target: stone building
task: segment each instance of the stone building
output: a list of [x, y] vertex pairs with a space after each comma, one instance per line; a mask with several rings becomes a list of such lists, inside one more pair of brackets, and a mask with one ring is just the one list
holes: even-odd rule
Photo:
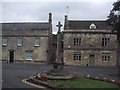
[[49, 13], [49, 20], [46, 22], [25, 22], [19, 23], [21, 22], [15, 23], [1, 23], [2, 25], [2, 59], [3, 61], [14, 62], [27, 62], [46, 63], [50, 63], [51, 61], [52, 55], [51, 50], [52, 52], [52, 15], [53, 14]]
[[64, 43], [63, 54], [64, 63], [68, 65], [73, 65], [90, 66], [116, 66], [117, 62], [117, 57], [116, 53], [117, 47], [117, 41], [116, 32], [112, 32], [112, 27], [109, 26], [106, 21], [98, 20], [83, 20], [85, 21], [77, 20], [68, 20], [68, 18], [69, 17], [65, 16], [65, 20], [64, 29], [63, 33], [64, 33], [63, 39]]

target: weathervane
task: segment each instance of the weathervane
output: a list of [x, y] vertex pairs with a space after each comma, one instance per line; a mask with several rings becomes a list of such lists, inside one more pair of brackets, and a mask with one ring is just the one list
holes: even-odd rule
[[67, 16], [69, 12], [69, 6], [66, 7], [67, 12]]

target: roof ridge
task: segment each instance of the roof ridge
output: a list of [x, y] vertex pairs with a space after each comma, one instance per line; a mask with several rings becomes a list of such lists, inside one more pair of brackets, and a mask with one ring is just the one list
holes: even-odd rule
[[50, 23], [48, 22], [2, 22], [4, 23], [0, 23], [1, 24], [41, 24]]
[[93, 21], [100, 22], [106, 22], [106, 20], [67, 20], [70, 21], [74, 21], [85, 22]]

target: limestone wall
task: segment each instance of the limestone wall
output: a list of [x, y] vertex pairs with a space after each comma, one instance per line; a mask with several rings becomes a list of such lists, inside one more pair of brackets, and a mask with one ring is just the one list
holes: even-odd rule
[[[89, 51], [87, 50], [64, 50], [64, 58], [63, 58], [66, 65], [76, 65], [87, 66], [87, 63], [89, 67]], [[109, 51], [111, 55], [110, 56], [110, 61], [102, 61], [102, 52], [104, 51], [95, 51], [95, 59], [93, 67], [94, 66], [116, 66], [116, 62], [117, 64], [116, 60], [117, 56], [116, 58], [116, 52], [114, 51]], [[81, 60], [80, 61], [78, 60], [79, 61], [74, 61], [73, 57], [73, 53], [75, 52], [79, 52], [77, 51], [81, 52]]]
[[[94, 58], [95, 58], [94, 62], [94, 66], [115, 66], [117, 62], [117, 52], [116, 54], [117, 46], [117, 41], [116, 34], [109, 33], [107, 34], [98, 33], [94, 34], [86, 33], [64, 33], [64, 52], [63, 57], [65, 64], [72, 65], [78, 65], [85, 66], [89, 65], [89, 58], [90, 52], [94, 52]], [[109, 52], [110, 54], [110, 61], [102, 61], [102, 52]], [[73, 58], [74, 51], [75, 52], [80, 52], [81, 54], [81, 60], [79, 61], [80, 60], [75, 61]], [[108, 46], [102, 46], [102, 38], [104, 38], [105, 37], [110, 38], [110, 41]], [[73, 39], [77, 37], [77, 38], [81, 38], [81, 45], [75, 46], [74, 47], [74, 43]]]
[[[27, 34], [26, 32], [28, 32], [27, 30], [24, 35], [23, 33], [22, 35], [22, 30], [19, 34], [19, 31], [17, 36], [15, 33], [18, 33], [16, 32], [14, 33], [13, 31], [3, 32], [3, 33], [2, 37], [6, 37], [8, 40], [8, 44], [7, 46], [3, 46], [2, 49], [2, 60], [6, 60], [9, 61], [9, 55], [10, 57], [9, 51], [10, 49], [15, 50], [14, 53], [14, 62], [27, 62], [26, 57], [26, 52], [28, 51], [32, 51], [32, 60], [29, 62], [45, 62], [47, 61], [48, 51], [47, 53], [48, 47], [48, 33], [47, 29], [46, 31], [39, 30], [38, 33], [36, 30], [35, 32], [31, 31]], [[34, 46], [34, 41], [35, 37], [39, 37], [40, 39], [40, 46]], [[19, 36], [22, 40], [22, 45], [21, 47], [17, 46], [17, 39]], [[11, 32], [8, 34], [6, 33]], [[1, 44], [2, 46], [2, 43]]]
[[[73, 48], [76, 49], [74, 48], [79, 49], [77, 48], [82, 49], [88, 49], [92, 48], [97, 49], [104, 49], [102, 48], [107, 49], [116, 49], [117, 47], [117, 38], [115, 34], [81, 34], [77, 33], [79, 34], [65, 33], [64, 36], [64, 48], [68, 48], [73, 49]], [[110, 38], [110, 41], [109, 46], [106, 46], [102, 47], [102, 38], [104, 38], [105, 37]], [[79, 46], [74, 46], [73, 43], [73, 39], [76, 37], [81, 38], [81, 45]]]

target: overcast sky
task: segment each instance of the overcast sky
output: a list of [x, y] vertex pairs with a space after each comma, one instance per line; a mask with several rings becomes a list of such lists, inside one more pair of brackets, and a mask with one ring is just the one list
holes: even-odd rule
[[[74, 20], [106, 20], [109, 13], [112, 8], [112, 4], [117, 0], [65, 0], [67, 1], [61, 0], [55, 0], [57, 1], [53, 0], [50, 2], [47, 1], [49, 0], [39, 0], [43, 2], [39, 2], [38, 0], [20, 0], [22, 1], [14, 0], [2, 0], [2, 6], [0, 3], [0, 5], [2, 8], [2, 22], [35, 22], [48, 21], [48, 13], [50, 13], [51, 12], [53, 16], [53, 32], [56, 33], [57, 31], [56, 25], [58, 21], [61, 21], [62, 24], [64, 24], [64, 17], [67, 13], [68, 11], [68, 18]], [[67, 10], [67, 6], [69, 7]]]

